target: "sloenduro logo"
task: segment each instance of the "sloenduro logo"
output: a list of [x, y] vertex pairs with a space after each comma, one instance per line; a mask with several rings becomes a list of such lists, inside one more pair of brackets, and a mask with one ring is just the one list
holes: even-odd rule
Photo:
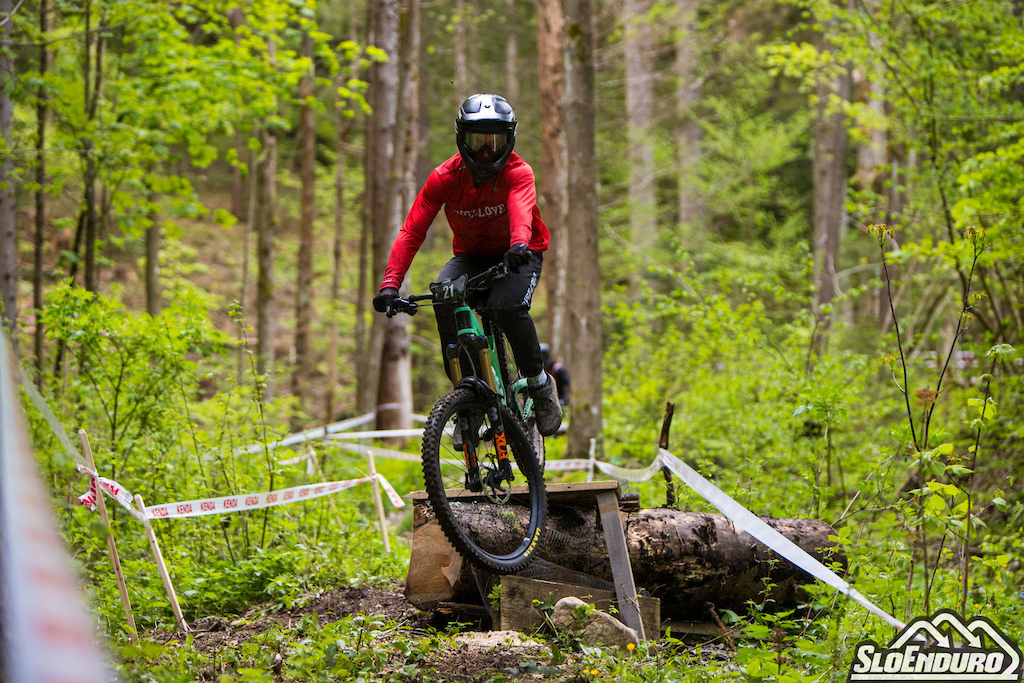
[[968, 623], [953, 610], [939, 610], [931, 618], [923, 617], [916, 619], [905, 627], [885, 649], [870, 639], [857, 644], [847, 680], [851, 683], [870, 681], [929, 681], [935, 683], [973, 682], [1012, 683], [1021, 681], [1021, 651], [1007, 636], [986, 617], [976, 617]]

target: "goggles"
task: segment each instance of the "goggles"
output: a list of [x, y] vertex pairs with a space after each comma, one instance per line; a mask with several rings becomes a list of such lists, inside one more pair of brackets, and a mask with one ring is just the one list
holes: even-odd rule
[[482, 156], [500, 156], [510, 142], [510, 133], [506, 132], [496, 133], [468, 132], [464, 134], [464, 142], [466, 147], [474, 158]]

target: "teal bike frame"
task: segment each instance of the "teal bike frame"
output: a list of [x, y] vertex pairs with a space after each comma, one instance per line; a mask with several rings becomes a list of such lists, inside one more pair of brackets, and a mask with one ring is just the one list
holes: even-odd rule
[[[462, 304], [455, 309], [455, 318], [457, 322], [459, 343], [447, 351], [453, 381], [456, 385], [462, 378], [461, 366], [457, 359], [460, 347], [477, 352], [478, 366], [484, 376], [481, 377], [494, 392], [504, 399], [506, 406], [521, 422], [532, 413], [532, 400], [529, 396], [526, 378], [512, 379], [508, 373], [508, 359], [501, 357], [507, 353], [503, 335], [494, 334], [491, 328], [487, 330], [469, 306]], [[481, 342], [486, 339], [486, 346]]]

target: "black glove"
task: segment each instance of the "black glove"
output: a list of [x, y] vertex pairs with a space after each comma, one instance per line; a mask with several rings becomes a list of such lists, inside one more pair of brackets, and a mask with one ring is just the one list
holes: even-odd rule
[[527, 264], [530, 258], [530, 254], [527, 243], [518, 243], [513, 245], [505, 254], [503, 258], [503, 263], [510, 272], [514, 273], [518, 273], [520, 267]]
[[383, 287], [378, 294], [373, 300], [373, 305], [376, 311], [393, 315], [395, 311], [394, 306], [395, 300], [399, 298], [399, 293], [397, 289], [393, 287]]

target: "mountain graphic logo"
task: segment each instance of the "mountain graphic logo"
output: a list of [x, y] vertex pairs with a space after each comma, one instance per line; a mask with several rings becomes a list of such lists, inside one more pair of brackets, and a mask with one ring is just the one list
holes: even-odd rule
[[955, 610], [938, 610], [933, 616], [917, 618], [906, 626], [885, 649], [872, 640], [861, 641], [857, 646], [847, 679], [848, 683], [875, 681], [927, 681], [931, 683], [1019, 683], [1022, 679], [1022, 654], [1018, 646], [987, 618], [979, 616], [967, 623]]

